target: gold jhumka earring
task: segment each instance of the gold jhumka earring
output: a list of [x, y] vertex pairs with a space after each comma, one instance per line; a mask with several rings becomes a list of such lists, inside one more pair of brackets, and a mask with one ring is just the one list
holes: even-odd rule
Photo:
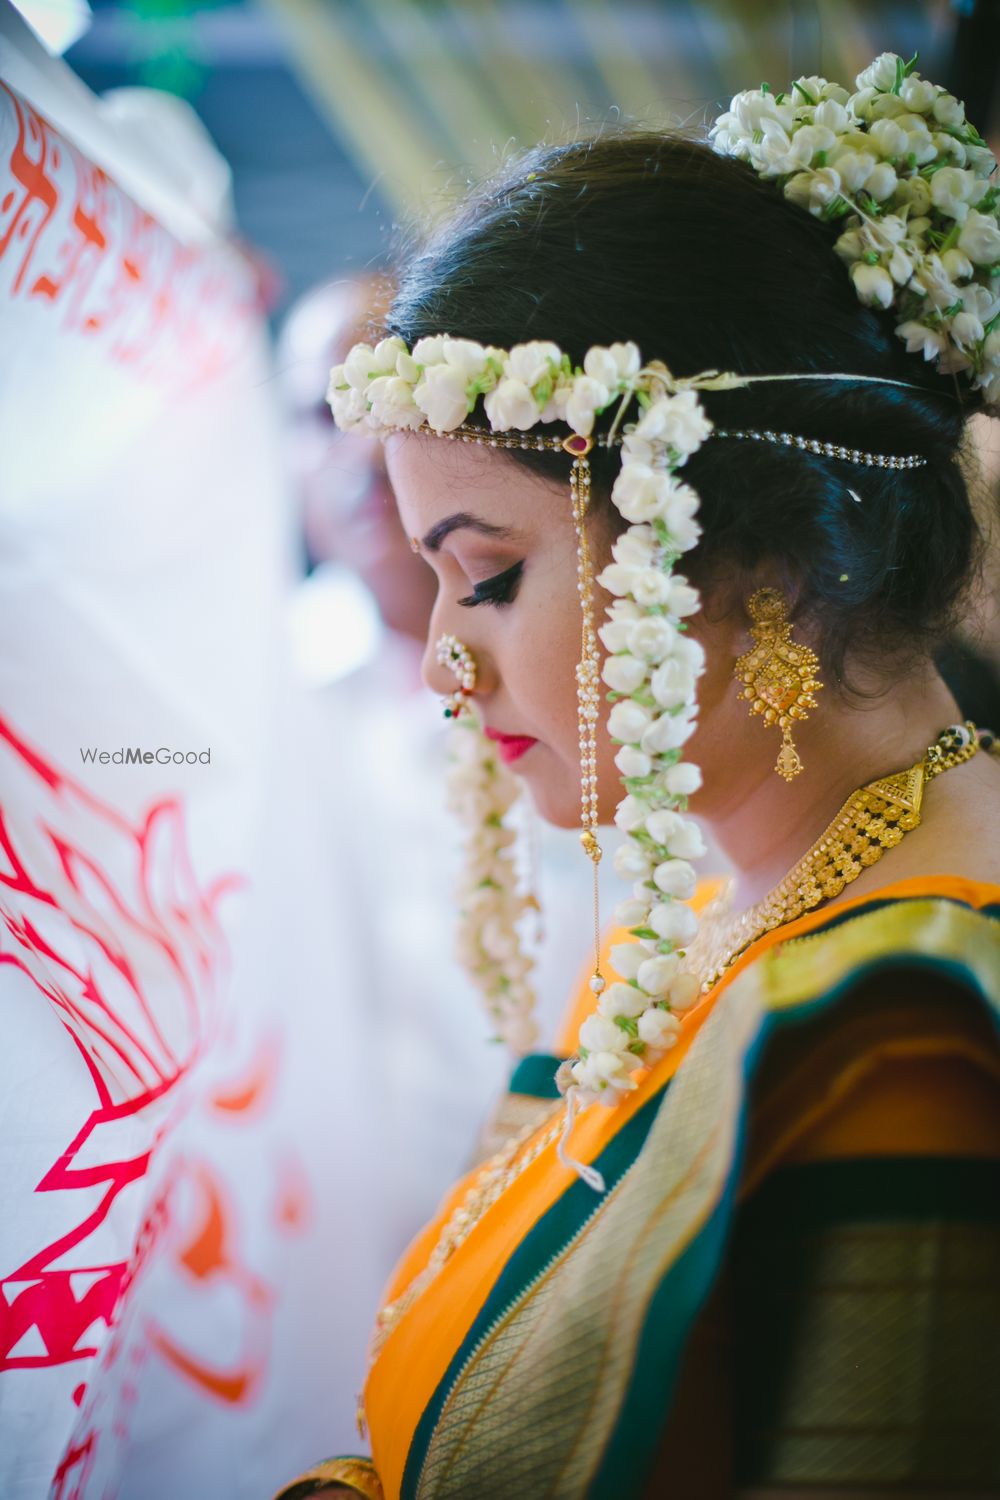
[[752, 649], [736, 659], [733, 675], [745, 685], [738, 696], [751, 702], [751, 714], [762, 714], [766, 724], [777, 724], [784, 738], [774, 769], [789, 782], [802, 771], [803, 765], [792, 738], [793, 725], [806, 719], [810, 710], [816, 707], [815, 692], [823, 687], [817, 676], [820, 661], [811, 647], [792, 641], [792, 626], [788, 620], [788, 605], [783, 595], [775, 588], [761, 588], [748, 599], [746, 608], [753, 621], [750, 632], [756, 643]]

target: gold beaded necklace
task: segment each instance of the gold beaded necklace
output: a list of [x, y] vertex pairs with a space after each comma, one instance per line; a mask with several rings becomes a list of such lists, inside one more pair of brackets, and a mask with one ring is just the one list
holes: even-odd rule
[[926, 781], [969, 759], [979, 750], [980, 732], [972, 722], [947, 727], [912, 768], [868, 783], [853, 793], [810, 849], [764, 898], [735, 917], [731, 911], [731, 883], [700, 915], [698, 933], [684, 955], [683, 968], [697, 977], [703, 994], [709, 992], [724, 972], [761, 936], [840, 894], [842, 890], [920, 823], [920, 810]]

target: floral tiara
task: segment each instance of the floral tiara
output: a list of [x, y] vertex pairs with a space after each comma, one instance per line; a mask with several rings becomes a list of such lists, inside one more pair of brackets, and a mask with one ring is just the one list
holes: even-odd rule
[[[595, 441], [621, 447], [621, 463], [610, 498], [627, 523], [597, 581], [614, 598], [597, 633], [608, 654], [602, 662], [596, 645], [586, 568], [580, 570], [584, 631], [578, 677], [583, 778], [581, 839], [594, 864], [599, 858], [594, 742], [600, 679], [612, 706], [606, 721], [625, 793], [614, 819], [626, 835], [613, 863], [632, 891], [614, 913], [631, 938], [610, 950], [617, 979], [608, 985], [597, 962], [591, 983], [598, 1005], [581, 1027], [577, 1049], [556, 1074], [568, 1104], [561, 1159], [577, 1106], [614, 1102], [637, 1085], [632, 1073], [655, 1062], [677, 1039], [679, 1014], [698, 999], [698, 983], [681, 963], [698, 925], [688, 902], [695, 889], [694, 859], [705, 853], [700, 831], [685, 812], [702, 776], [682, 752], [695, 727], [704, 652], [687, 628], [701, 597], [675, 566], [700, 538], [699, 497], [679, 472], [714, 432], [699, 393], [779, 380], [851, 380], [908, 387], [908, 382], [840, 372], [755, 374], [710, 370], [678, 378], [659, 360], [645, 362], [634, 342], [591, 347], [579, 366], [553, 342], [531, 341], [506, 350], [442, 333], [407, 346], [398, 336], [355, 345], [331, 373], [328, 397], [337, 426], [379, 432], [417, 430], [458, 441], [567, 452], [580, 557], [584, 560], [595, 418], [611, 411], [610, 428]], [[1000, 398], [999, 237], [993, 212], [997, 190], [981, 188], [986, 164], [982, 143], [952, 98], [887, 53], [858, 77], [856, 95], [820, 79], [800, 79], [787, 97], [762, 90], [738, 96], [713, 130], [715, 149], [742, 156], [802, 205], [831, 217], [854, 213], [838, 244], [862, 300], [900, 308], [899, 334], [949, 371], [964, 371], [989, 402]], [[518, 791], [474, 714], [456, 720], [452, 804], [473, 823], [458, 952], [485, 996], [499, 1032], [521, 1051], [534, 1041], [528, 968], [515, 928], [525, 904], [516, 897], [506, 812]], [[791, 434], [740, 428], [714, 435], [790, 443], [835, 459], [908, 469], [922, 462], [918, 455], [878, 455]], [[481, 400], [489, 431], [466, 420]], [[533, 430], [556, 422], [570, 434], [548, 437]], [[601, 1185], [594, 1169], [573, 1163], [585, 1180]]]

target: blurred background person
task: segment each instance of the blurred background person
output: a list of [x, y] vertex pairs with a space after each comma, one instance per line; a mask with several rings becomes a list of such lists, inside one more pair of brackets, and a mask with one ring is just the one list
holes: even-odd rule
[[[379, 317], [389, 295], [384, 277], [371, 274], [320, 284], [296, 300], [284, 318], [276, 344], [276, 371], [281, 390], [289, 466], [298, 501], [307, 571], [334, 560], [355, 573], [372, 595], [383, 624], [393, 633], [423, 641], [434, 594], [434, 575], [413, 552], [399, 524], [383, 460], [355, 434], [337, 431], [326, 397], [330, 369], [352, 343], [364, 337], [370, 323]], [[382, 643], [385, 650], [393, 649], [392, 638]]]

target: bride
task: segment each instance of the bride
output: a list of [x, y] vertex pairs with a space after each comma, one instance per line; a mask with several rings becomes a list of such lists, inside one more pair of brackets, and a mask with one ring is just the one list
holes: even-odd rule
[[[956, 99], [885, 53], [848, 90], [817, 77], [738, 95], [705, 139], [625, 130], [528, 153], [479, 191], [407, 262], [381, 341], [357, 346], [330, 378], [336, 421], [381, 433], [402, 524], [438, 580], [424, 669], [454, 722], [453, 805], [470, 827], [459, 946], [500, 1034], [522, 1058], [511, 1081], [511, 1138], [453, 1190], [397, 1267], [377, 1322], [359, 1418], [373, 1458], [329, 1458], [281, 1492], [443, 1497], [995, 1492], [1000, 1171], [1000, 774], [989, 731], [964, 723], [933, 653], [965, 605], [983, 547], [964, 473], [967, 417], [1000, 408], [1000, 243], [994, 161]], [[504, 815], [522, 787], [546, 820], [579, 830], [596, 877], [602, 825], [618, 823], [623, 899], [605, 932], [594, 909], [594, 970], [568, 1017], [561, 1057], [533, 1052], [530, 965], [517, 937], [524, 907]], [[724, 889], [696, 877], [703, 824], [735, 872]]]

